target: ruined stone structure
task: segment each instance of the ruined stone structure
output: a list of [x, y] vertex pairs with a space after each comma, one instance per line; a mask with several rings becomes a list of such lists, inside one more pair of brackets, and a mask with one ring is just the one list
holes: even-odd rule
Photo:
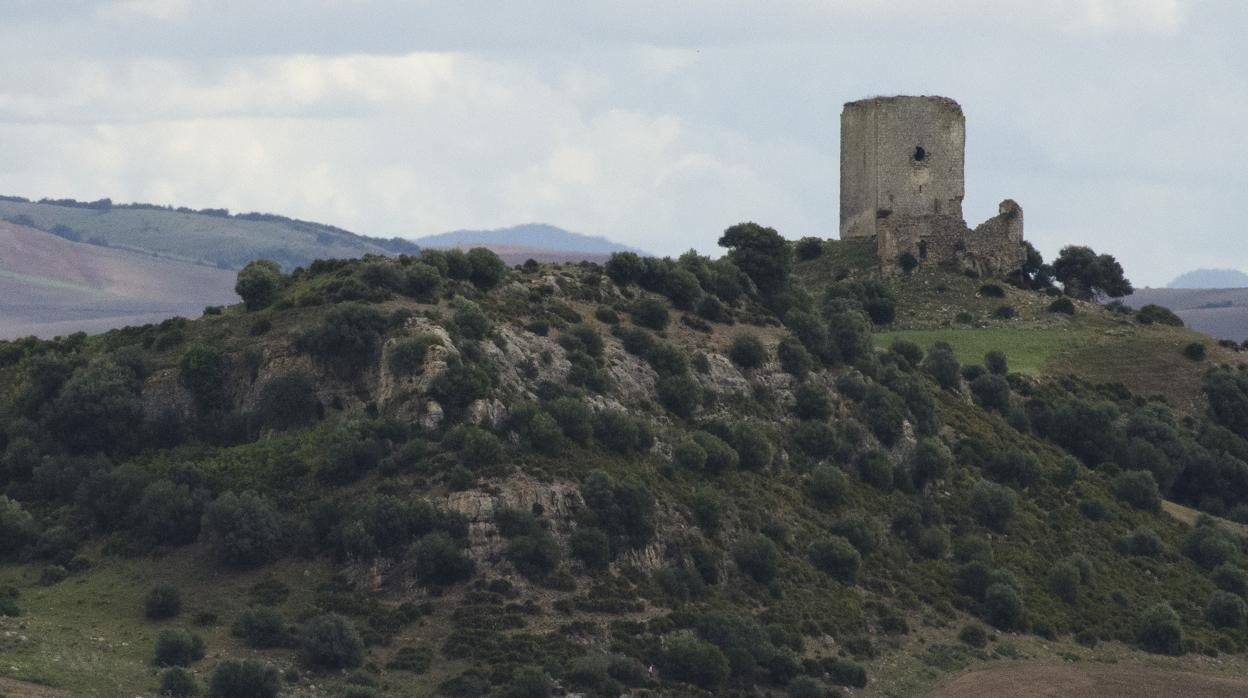
[[932, 96], [876, 97], [846, 104], [841, 117], [840, 238], [874, 238], [881, 263], [888, 270], [896, 267], [902, 254], [909, 253], [921, 264], [934, 263], [972, 269], [984, 275], [1003, 276], [1019, 269], [1025, 257], [1022, 234], [1022, 209], [1012, 199], [1001, 202], [998, 215], [971, 230], [963, 219], [965, 120], [960, 106], [950, 98]]

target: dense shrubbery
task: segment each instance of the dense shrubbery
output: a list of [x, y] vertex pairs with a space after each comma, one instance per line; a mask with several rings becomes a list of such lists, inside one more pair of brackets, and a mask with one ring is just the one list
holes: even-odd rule
[[812, 544], [809, 550], [809, 557], [817, 569], [828, 574], [837, 580], [845, 584], [854, 584], [861, 561], [861, 556], [857, 549], [846, 539], [840, 536], [834, 536], [829, 538], [819, 540]]
[[760, 368], [767, 360], [767, 353], [766, 348], [761, 341], [755, 335], [747, 333], [740, 333], [734, 339], [729, 351], [729, 356], [732, 361], [739, 366], [746, 369]]
[[152, 588], [144, 597], [144, 610], [147, 618], [157, 620], [171, 618], [179, 614], [181, 610], [181, 595], [177, 588], [165, 585]]
[[379, 310], [369, 306], [352, 302], [337, 305], [326, 311], [323, 320], [300, 336], [297, 342], [298, 348], [309, 353], [320, 362], [345, 378], [355, 377], [374, 360], [378, 340], [389, 323]]
[[240, 495], [228, 491], [206, 507], [203, 522], [203, 533], [210, 547], [221, 561], [234, 567], [252, 567], [273, 559], [279, 552], [283, 538], [283, 524], [280, 516], [267, 500], [254, 492], [248, 491]]
[[210, 680], [208, 698], [277, 698], [280, 688], [280, 677], [276, 668], [256, 660], [227, 660], [217, 665]]
[[153, 657], [153, 662], [157, 667], [188, 666], [198, 660], [203, 658], [205, 650], [203, 640], [198, 635], [194, 635], [183, 629], [166, 629], [161, 632], [156, 640]]
[[1147, 651], [1161, 654], [1180, 655], [1184, 653], [1184, 644], [1182, 628], [1178, 616], [1170, 605], [1164, 602], [1153, 605], [1143, 612], [1138, 623], [1136, 638], [1141, 647]]
[[331, 613], [315, 617], [306, 623], [301, 631], [299, 640], [301, 657], [308, 665], [321, 669], [340, 669], [357, 667], [363, 662], [364, 646], [358, 632], [348, 619], [340, 615]]

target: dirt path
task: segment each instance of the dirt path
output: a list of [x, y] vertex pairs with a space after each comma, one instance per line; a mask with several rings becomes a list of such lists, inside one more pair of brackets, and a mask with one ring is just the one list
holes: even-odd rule
[[0, 698], [66, 698], [70, 695], [63, 691], [31, 683], [0, 677]]
[[1166, 671], [1134, 665], [1120, 664], [1105, 665], [1083, 664], [1032, 663], [1003, 666], [957, 674], [939, 685], [930, 695], [936, 698], [1026, 698], [1039, 697], [1153, 698], [1180, 696], [1186, 698], [1228, 698], [1248, 695], [1248, 678], [1232, 678], [1178, 671]]

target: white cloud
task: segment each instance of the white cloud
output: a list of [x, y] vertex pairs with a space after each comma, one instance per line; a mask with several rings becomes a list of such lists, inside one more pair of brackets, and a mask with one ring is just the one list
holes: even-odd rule
[[112, 19], [135, 17], [166, 22], [181, 22], [187, 18], [191, 9], [191, 0], [114, 0], [100, 5], [97, 11], [101, 16]]
[[[800, 222], [798, 207], [753, 167], [764, 160], [742, 150], [740, 137], [689, 132], [677, 116], [616, 109], [595, 112], [580, 105], [584, 84], [598, 82], [588, 76], [546, 82], [524, 68], [457, 54], [420, 53], [401, 56], [286, 57], [236, 61], [207, 70], [172, 61], [145, 61], [69, 70], [57, 65], [30, 80], [28, 90], [0, 92], [1, 139], [28, 144], [9, 156], [8, 168], [0, 174], [0, 190], [50, 196], [95, 197], [284, 212], [378, 234], [416, 234], [469, 226], [498, 226], [537, 219], [620, 239], [661, 252], [711, 246], [723, 227], [743, 217]], [[72, 176], [50, 175], [48, 163], [62, 161]]]

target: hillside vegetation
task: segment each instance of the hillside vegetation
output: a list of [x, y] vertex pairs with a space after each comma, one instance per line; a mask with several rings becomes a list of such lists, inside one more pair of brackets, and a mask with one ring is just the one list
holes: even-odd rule
[[[1176, 327], [1038, 289], [926, 268], [884, 279], [860, 245], [807, 239], [794, 246], [769, 229], [745, 223], [724, 232], [724, 258], [651, 259], [620, 252], [604, 264], [506, 266], [489, 250], [318, 261], [292, 271], [261, 261], [239, 271], [240, 304], [211, 315], [53, 341], [0, 342], [0, 680], [87, 695], [453, 695], [545, 696], [564, 691], [595, 695], [916, 695], [957, 670], [999, 660], [1169, 662], [1168, 669], [1243, 672], [1248, 576], [1239, 522], [1248, 522], [1248, 381], [1238, 352]], [[1155, 390], [1144, 367], [1184, 367]]]

